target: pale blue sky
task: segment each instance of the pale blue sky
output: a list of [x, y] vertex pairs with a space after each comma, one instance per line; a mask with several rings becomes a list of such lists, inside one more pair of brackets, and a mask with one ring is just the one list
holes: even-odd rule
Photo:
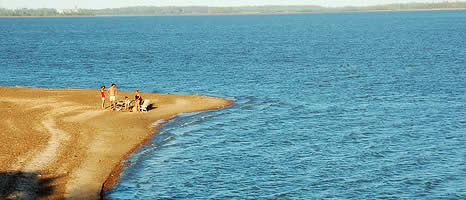
[[152, 6], [187, 6], [191, 5], [210, 6], [233, 6], [256, 5], [316, 5], [333, 7], [346, 6], [350, 5], [359, 6], [395, 3], [420, 2], [442, 2], [446, 0], [0, 0], [0, 7], [7, 8], [73, 8], [75, 4], [80, 8], [92, 8], [96, 9], [105, 8], [111, 8], [131, 6], [149, 5]]

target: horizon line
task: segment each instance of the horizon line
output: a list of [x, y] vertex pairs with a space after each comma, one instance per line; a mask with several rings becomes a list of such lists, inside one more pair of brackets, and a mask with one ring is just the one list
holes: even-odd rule
[[448, 3], [446, 4], [466, 3], [466, 1], [458, 1], [452, 2], [445, 1], [441, 2], [431, 2], [433, 3], [425, 2], [414, 2], [392, 3], [383, 4], [363, 5], [356, 5], [334, 6], [327, 6], [312, 4], [292, 4], [286, 5], [288, 4], [282, 5], [273, 4], [259, 5], [244, 5], [226, 6], [218, 5], [220, 6], [198, 5], [166, 5], [162, 6], [154, 5], [145, 5], [123, 6], [117, 7], [95, 8], [81, 8], [77, 7], [71, 8], [70, 7], [66, 8], [41, 7], [36, 8], [28, 7], [8, 8], [0, 6], [0, 9], [14, 10], [23, 9], [58, 9], [56, 10], [63, 9], [82, 9], [93, 10], [116, 9], [126, 8], [141, 7], [157, 7], [161, 8], [170, 7], [180, 8], [187, 7], [198, 7], [221, 8], [230, 8], [253, 7], [297, 7], [301, 6], [312, 7], [316, 7], [332, 9], [339, 8], [349, 8], [353, 7], [358, 8], [362, 8], [378, 6], [396, 5], [417, 4], [443, 4]]

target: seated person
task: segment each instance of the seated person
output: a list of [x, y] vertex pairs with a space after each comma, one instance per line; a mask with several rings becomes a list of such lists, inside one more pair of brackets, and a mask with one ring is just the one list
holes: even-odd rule
[[127, 96], [125, 96], [124, 104], [125, 110], [129, 110], [130, 104], [131, 102]]

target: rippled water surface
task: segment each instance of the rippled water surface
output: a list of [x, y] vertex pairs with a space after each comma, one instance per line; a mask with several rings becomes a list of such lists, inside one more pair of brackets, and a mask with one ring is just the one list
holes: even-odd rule
[[0, 86], [52, 88], [95, 88], [115, 82], [121, 90], [129, 91], [137, 87], [144, 92], [211, 95], [236, 100], [233, 107], [219, 111], [183, 114], [163, 126], [150, 144], [131, 157], [131, 164], [122, 174], [121, 181], [107, 197], [113, 199], [466, 199], [465, 105], [466, 11], [436, 11], [432, 12], [402, 12], [237, 16], [120, 17], [88, 18], [0, 18]]

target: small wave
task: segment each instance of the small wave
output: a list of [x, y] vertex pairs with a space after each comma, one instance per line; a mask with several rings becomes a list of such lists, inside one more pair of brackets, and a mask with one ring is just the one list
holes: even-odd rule
[[151, 128], [153, 128], [161, 124], [163, 124], [167, 122], [166, 120], [161, 119], [157, 121], [153, 123], [152, 122]]
[[203, 115], [202, 119], [207, 119], [219, 116], [226, 114], [224, 113], [219, 113], [217, 114], [210, 115], [204, 116]]
[[181, 127], [194, 124], [199, 123], [203, 120], [200, 119], [199, 120], [195, 120], [187, 122], [181, 125]]
[[181, 117], [179, 118], [185, 117], [189, 117], [197, 115], [203, 112], [191, 112], [189, 113], [182, 113], [175, 116], [177, 117]]
[[175, 137], [174, 136], [170, 136], [166, 138], [162, 141], [165, 143], [166, 143], [175, 139]]
[[250, 104], [242, 106], [239, 108], [242, 109], [247, 108], [260, 105], [264, 104], [266, 102], [260, 102], [258, 103]]

